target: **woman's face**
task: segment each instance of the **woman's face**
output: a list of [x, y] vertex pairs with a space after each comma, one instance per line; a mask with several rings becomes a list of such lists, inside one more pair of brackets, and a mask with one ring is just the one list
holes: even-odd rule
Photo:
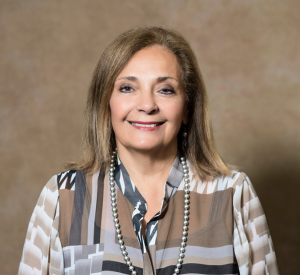
[[180, 80], [180, 72], [175, 55], [159, 45], [154, 45], [139, 51], [132, 57], [121, 72], [116, 79], [110, 101], [111, 120], [115, 135], [118, 149], [121, 146], [131, 150], [158, 150], [173, 149], [177, 148], [177, 135], [180, 129], [182, 123], [186, 124], [187, 115], [185, 109], [185, 94], [183, 86]]

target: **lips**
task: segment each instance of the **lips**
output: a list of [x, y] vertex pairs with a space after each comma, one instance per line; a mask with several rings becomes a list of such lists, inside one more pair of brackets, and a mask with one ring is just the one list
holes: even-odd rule
[[135, 121], [128, 121], [130, 124], [136, 127], [149, 128], [153, 128], [161, 125], [165, 123], [165, 121], [159, 122], [151, 121], [151, 122]]

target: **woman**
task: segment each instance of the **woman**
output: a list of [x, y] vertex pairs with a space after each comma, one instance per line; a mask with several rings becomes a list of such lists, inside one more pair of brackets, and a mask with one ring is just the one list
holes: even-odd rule
[[52, 177], [42, 191], [30, 221], [19, 270], [19, 274], [164, 274], [279, 274], [271, 238], [261, 204], [249, 179], [245, 174], [234, 169], [222, 160], [215, 149], [209, 120], [207, 96], [194, 53], [184, 38], [175, 31], [156, 27], [135, 28], [122, 34], [104, 51], [95, 70], [89, 91], [86, 112], [84, 156], [80, 162], [69, 163], [68, 170]]

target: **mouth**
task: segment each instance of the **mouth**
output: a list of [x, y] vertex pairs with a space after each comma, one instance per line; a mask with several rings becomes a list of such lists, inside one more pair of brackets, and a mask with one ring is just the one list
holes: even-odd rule
[[146, 129], [144, 130], [150, 129], [148, 130], [153, 129], [157, 129], [157, 128], [165, 123], [165, 121], [156, 122], [152, 121], [150, 122], [134, 121], [128, 121], [130, 124], [140, 129]]

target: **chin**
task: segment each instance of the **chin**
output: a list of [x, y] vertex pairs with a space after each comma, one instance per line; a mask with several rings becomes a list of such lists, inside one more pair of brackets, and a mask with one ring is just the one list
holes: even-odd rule
[[129, 142], [126, 142], [122, 143], [124, 147], [125, 147], [130, 150], [144, 151], [148, 151], [161, 149], [166, 146], [160, 142], [147, 141], [143, 140], [143, 141], [133, 139]]
[[132, 143], [132, 142], [126, 146], [129, 149], [138, 151], [142, 152], [142, 151], [146, 152], [157, 151], [159, 152], [164, 151], [168, 148], [172, 147], [172, 145], [177, 146], [177, 144], [174, 145], [172, 142], [168, 143], [160, 142], [140, 142], [142, 143], [136, 142]]
[[163, 151], [170, 147], [175, 146], [177, 147], [176, 138], [174, 143], [174, 140], [167, 141], [163, 139], [156, 139], [147, 138], [149, 139], [133, 137], [130, 139], [131, 138], [127, 138], [124, 140], [119, 140], [120, 144], [121, 145], [129, 150], [138, 151], [142, 152], [142, 151], [146, 152], [157, 151]]
[[143, 151], [150, 151], [162, 149], [165, 146], [159, 145], [143, 144], [138, 145], [136, 144], [134, 145], [128, 146], [128, 148], [132, 149], [130, 150]]

